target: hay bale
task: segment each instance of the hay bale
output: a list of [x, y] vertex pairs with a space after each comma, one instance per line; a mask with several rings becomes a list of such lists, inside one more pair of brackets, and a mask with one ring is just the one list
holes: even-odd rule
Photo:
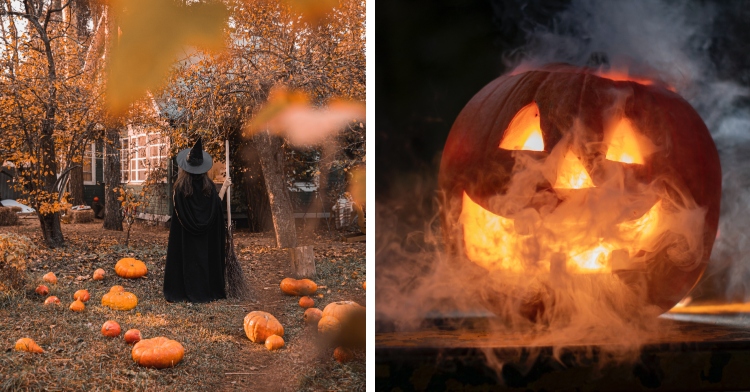
[[9, 226], [18, 224], [18, 216], [16, 212], [16, 208], [10, 207], [0, 207], [0, 226]]
[[85, 210], [75, 210], [71, 211], [72, 220], [71, 218], [72, 223], [86, 223], [94, 221], [94, 213], [92, 209], [87, 209]]

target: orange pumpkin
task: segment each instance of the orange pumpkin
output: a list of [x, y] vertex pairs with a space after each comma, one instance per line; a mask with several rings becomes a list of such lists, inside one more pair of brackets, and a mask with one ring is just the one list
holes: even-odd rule
[[355, 311], [363, 310], [365, 308], [355, 302], [351, 301], [339, 301], [337, 302], [333, 302], [327, 305], [324, 309], [322, 315], [323, 317], [328, 316], [332, 316], [338, 319], [341, 319], [347, 316], [350, 312]]
[[335, 348], [333, 355], [336, 360], [340, 363], [344, 363], [348, 362], [353, 359], [353, 352], [349, 349], [345, 347], [340, 346]]
[[36, 293], [42, 296], [45, 296], [49, 294], [49, 290], [47, 286], [43, 285], [39, 285], [35, 290]]
[[318, 323], [318, 332], [325, 336], [334, 337], [338, 335], [341, 331], [341, 324], [338, 318], [331, 316], [323, 316]]
[[340, 301], [331, 303], [323, 310], [321, 319], [318, 324], [318, 331], [332, 343], [345, 346], [363, 346], [366, 341], [366, 319], [365, 308], [352, 301]]
[[121, 331], [121, 327], [117, 322], [112, 320], [109, 320], [104, 323], [102, 327], [101, 332], [104, 336], [111, 337], [116, 337], [120, 335]]
[[101, 304], [112, 309], [117, 310], [129, 310], [134, 308], [137, 306], [138, 300], [135, 294], [129, 292], [121, 291], [110, 291], [109, 293], [105, 294], [102, 298]]
[[56, 304], [60, 304], [60, 301], [58, 297], [54, 296], [50, 296], [45, 300], [44, 305]]
[[103, 269], [99, 268], [98, 270], [97, 268], [93, 274], [93, 280], [103, 280], [105, 276], [105, 272]]
[[36, 353], [42, 353], [45, 351], [41, 347], [36, 344], [33, 339], [27, 338], [20, 338], [15, 344], [15, 351], [22, 351]]
[[115, 285], [110, 288], [110, 293], [117, 292], [124, 292], [125, 290], [123, 286], [117, 285]]
[[274, 350], [278, 350], [284, 346], [284, 342], [283, 338], [277, 335], [272, 335], [267, 338], [266, 337], [265, 344], [266, 348], [270, 351]]
[[56, 284], [57, 283], [57, 279], [54, 273], [53, 272], [49, 272], [43, 276], [43, 280], [47, 282], [52, 284]]
[[139, 330], [135, 329], [129, 329], [124, 335], [124, 340], [129, 344], [133, 344], [139, 342], [142, 338], [141, 332]]
[[130, 279], [139, 278], [143, 276], [147, 273], [147, 268], [145, 264], [141, 261], [133, 258], [123, 258], [116, 263], [115, 270], [116, 274], [121, 277]]
[[320, 309], [314, 308], [309, 308], [305, 310], [303, 317], [304, 322], [308, 325], [317, 325], [319, 321], [322, 317], [322, 312]]
[[247, 314], [244, 319], [244, 329], [247, 336], [252, 342], [264, 342], [269, 336], [274, 335], [284, 336], [284, 328], [274, 316], [266, 312], [260, 311], [254, 311]]
[[184, 355], [184, 348], [179, 342], [163, 337], [156, 337], [154, 338], [141, 340], [135, 344], [131, 352], [133, 360], [140, 366], [156, 368], [161, 369], [175, 366], [181, 361]]
[[79, 300], [82, 302], [86, 302], [90, 299], [90, 295], [88, 291], [84, 289], [80, 290], [79, 290], [74, 293], [74, 299]]
[[300, 298], [299, 303], [300, 306], [306, 309], [314, 306], [314, 300], [311, 298], [307, 296], [304, 296]]
[[281, 290], [286, 294], [290, 295], [303, 296], [313, 294], [317, 291], [317, 287], [316, 283], [309, 279], [300, 279], [286, 278], [281, 281], [280, 286]]
[[76, 300], [70, 304], [69, 308], [71, 311], [78, 312], [83, 312], [81, 311], [85, 310], [85, 304], [79, 300]]
[[365, 289], [366, 291], [366, 282], [367, 281], [363, 282], [362, 286], [364, 290]]

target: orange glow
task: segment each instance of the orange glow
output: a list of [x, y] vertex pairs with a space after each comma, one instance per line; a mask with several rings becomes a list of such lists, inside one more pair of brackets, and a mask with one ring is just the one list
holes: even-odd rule
[[554, 188], [561, 189], [577, 189], [590, 188], [594, 187], [593, 181], [592, 181], [585, 168], [578, 158], [570, 151], [568, 151], [565, 156], [558, 169], [556, 182], [555, 183]]
[[[613, 252], [618, 249], [623, 249], [632, 257], [640, 250], [646, 249], [658, 238], [661, 209], [661, 201], [657, 202], [649, 211], [637, 219], [617, 225], [618, 232], [615, 237], [601, 238], [591, 238], [588, 225], [581, 226], [576, 221], [550, 223], [543, 220], [536, 222], [543, 232], [554, 234], [537, 236], [535, 232], [520, 234], [516, 232], [514, 219], [503, 217], [488, 211], [475, 202], [464, 192], [461, 213], [459, 220], [463, 227], [463, 236], [466, 256], [470, 260], [488, 270], [504, 270], [512, 272], [525, 272], [525, 265], [535, 265], [549, 272], [550, 260], [555, 253], [565, 254], [565, 270], [574, 273], [594, 273], [611, 272]], [[537, 253], [529, 252], [529, 245], [539, 248]], [[532, 253], [539, 259], [527, 259]]]
[[606, 155], [607, 160], [631, 164], [645, 164], [638, 141], [638, 135], [629, 119], [623, 117], [616, 125], [613, 131]]
[[[629, 81], [648, 86], [653, 85], [656, 83], [655, 81], [647, 78], [631, 75], [625, 70], [600, 70], [595, 71], [595, 75], [604, 78], [615, 81]], [[661, 84], [671, 91], [675, 92], [677, 90], [673, 87], [668, 85]], [[660, 84], [663, 82], [659, 82]]]
[[520, 109], [513, 118], [504, 133], [504, 137], [500, 144], [499, 148], [510, 150], [544, 151], [544, 143], [541, 130], [539, 109], [535, 102], [533, 102]]
[[725, 314], [746, 313], [750, 313], [750, 303], [726, 303], [728, 304], [704, 305], [699, 305], [677, 306], [674, 307], [668, 312], [674, 314]]

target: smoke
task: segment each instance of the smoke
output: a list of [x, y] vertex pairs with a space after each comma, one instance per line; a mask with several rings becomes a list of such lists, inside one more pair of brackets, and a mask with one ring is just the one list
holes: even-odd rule
[[[659, 233], [654, 233], [640, 245], [656, 253], [664, 248], [666, 235], [682, 236], [683, 254], [682, 260], [696, 260], [692, 255], [703, 253], [700, 237], [705, 209], [696, 205], [689, 194], [671, 195], [662, 182], [656, 180], [629, 194], [622, 189], [621, 172], [583, 199], [573, 192], [562, 200], [551, 200], [538, 190], [538, 183], [555, 183], [554, 174], [566, 157], [565, 141], [561, 141], [545, 161], [518, 155], [507, 193], [483, 204], [513, 220], [511, 227], [503, 229], [504, 221], [491, 222], [498, 228], [490, 242], [510, 244], [522, 265], [536, 267], [541, 272], [523, 276], [511, 273], [489, 273], [481, 266], [482, 247], [476, 244], [471, 262], [464, 256], [473, 252], [460, 233], [442, 233], [438, 210], [455, 208], [435, 193], [436, 204], [415, 211], [406, 198], [435, 192], [435, 184], [428, 174], [423, 180], [411, 178], [402, 188], [403, 199], [377, 200], [376, 253], [377, 266], [377, 319], [388, 320], [394, 330], [418, 329], [435, 317], [452, 320], [457, 328], [466, 327], [474, 315], [489, 316], [491, 310], [492, 329], [520, 337], [526, 346], [552, 345], [558, 354], [563, 347], [600, 344], [614, 360], [633, 360], [645, 342], [655, 341], [666, 332], [657, 306], [646, 306], [632, 286], [639, 284], [640, 258], [617, 243], [620, 236], [628, 236], [617, 223], [634, 205], [647, 209], [667, 204], [666, 222]], [[745, 283], [750, 277], [750, 262], [743, 256], [750, 253], [750, 206], [750, 170], [750, 111], [739, 103], [749, 92], [739, 83], [722, 79], [708, 53], [717, 33], [714, 17], [722, 11], [718, 3], [680, 1], [644, 1], [614, 2], [574, 0], [547, 25], [523, 23], [528, 44], [506, 55], [511, 73], [519, 73], [551, 63], [566, 63], [623, 72], [664, 81], [696, 109], [708, 127], [720, 152], [723, 174], [720, 234], [714, 246], [705, 282], [717, 279], [723, 283], [702, 284], [697, 296], [750, 300], [750, 289]], [[570, 236], [595, 239], [586, 249], [604, 246], [609, 254], [625, 255], [619, 277], [611, 274], [583, 274], [561, 273], [558, 278], [546, 271], [568, 265], [577, 252], [566, 247]], [[600, 220], [583, 219], [586, 223], [578, 228], [564, 225], [574, 217], [584, 217], [594, 211]], [[464, 224], [470, 219], [497, 219], [490, 215], [466, 216], [469, 204], [464, 197], [461, 220]], [[487, 349], [488, 362], [502, 368], [503, 359]], [[421, 230], [404, 232], [406, 227], [414, 227], [415, 217], [423, 217]], [[544, 245], [525, 242], [529, 236], [544, 239]], [[452, 247], [458, 247], [457, 257], [450, 256]], [[621, 205], [607, 201], [628, 199]], [[545, 209], [545, 202], [557, 206]], [[725, 284], [720, 293], [714, 289]]]

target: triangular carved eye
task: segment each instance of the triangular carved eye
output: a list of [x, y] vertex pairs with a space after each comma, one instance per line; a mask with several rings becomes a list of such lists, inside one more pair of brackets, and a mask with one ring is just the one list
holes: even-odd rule
[[644, 164], [644, 145], [651, 145], [646, 139], [637, 132], [630, 120], [624, 117], [617, 122], [610, 135], [608, 143], [608, 149], [606, 155], [607, 160], [631, 164]]
[[582, 163], [576, 155], [570, 151], [568, 151], [558, 167], [557, 178], [553, 187], [556, 189], [578, 189], [591, 188], [595, 187], [594, 183]]
[[510, 150], [544, 151], [545, 147], [540, 124], [540, 115], [537, 103], [533, 102], [520, 109], [513, 118], [504, 133], [504, 136], [498, 148]]

